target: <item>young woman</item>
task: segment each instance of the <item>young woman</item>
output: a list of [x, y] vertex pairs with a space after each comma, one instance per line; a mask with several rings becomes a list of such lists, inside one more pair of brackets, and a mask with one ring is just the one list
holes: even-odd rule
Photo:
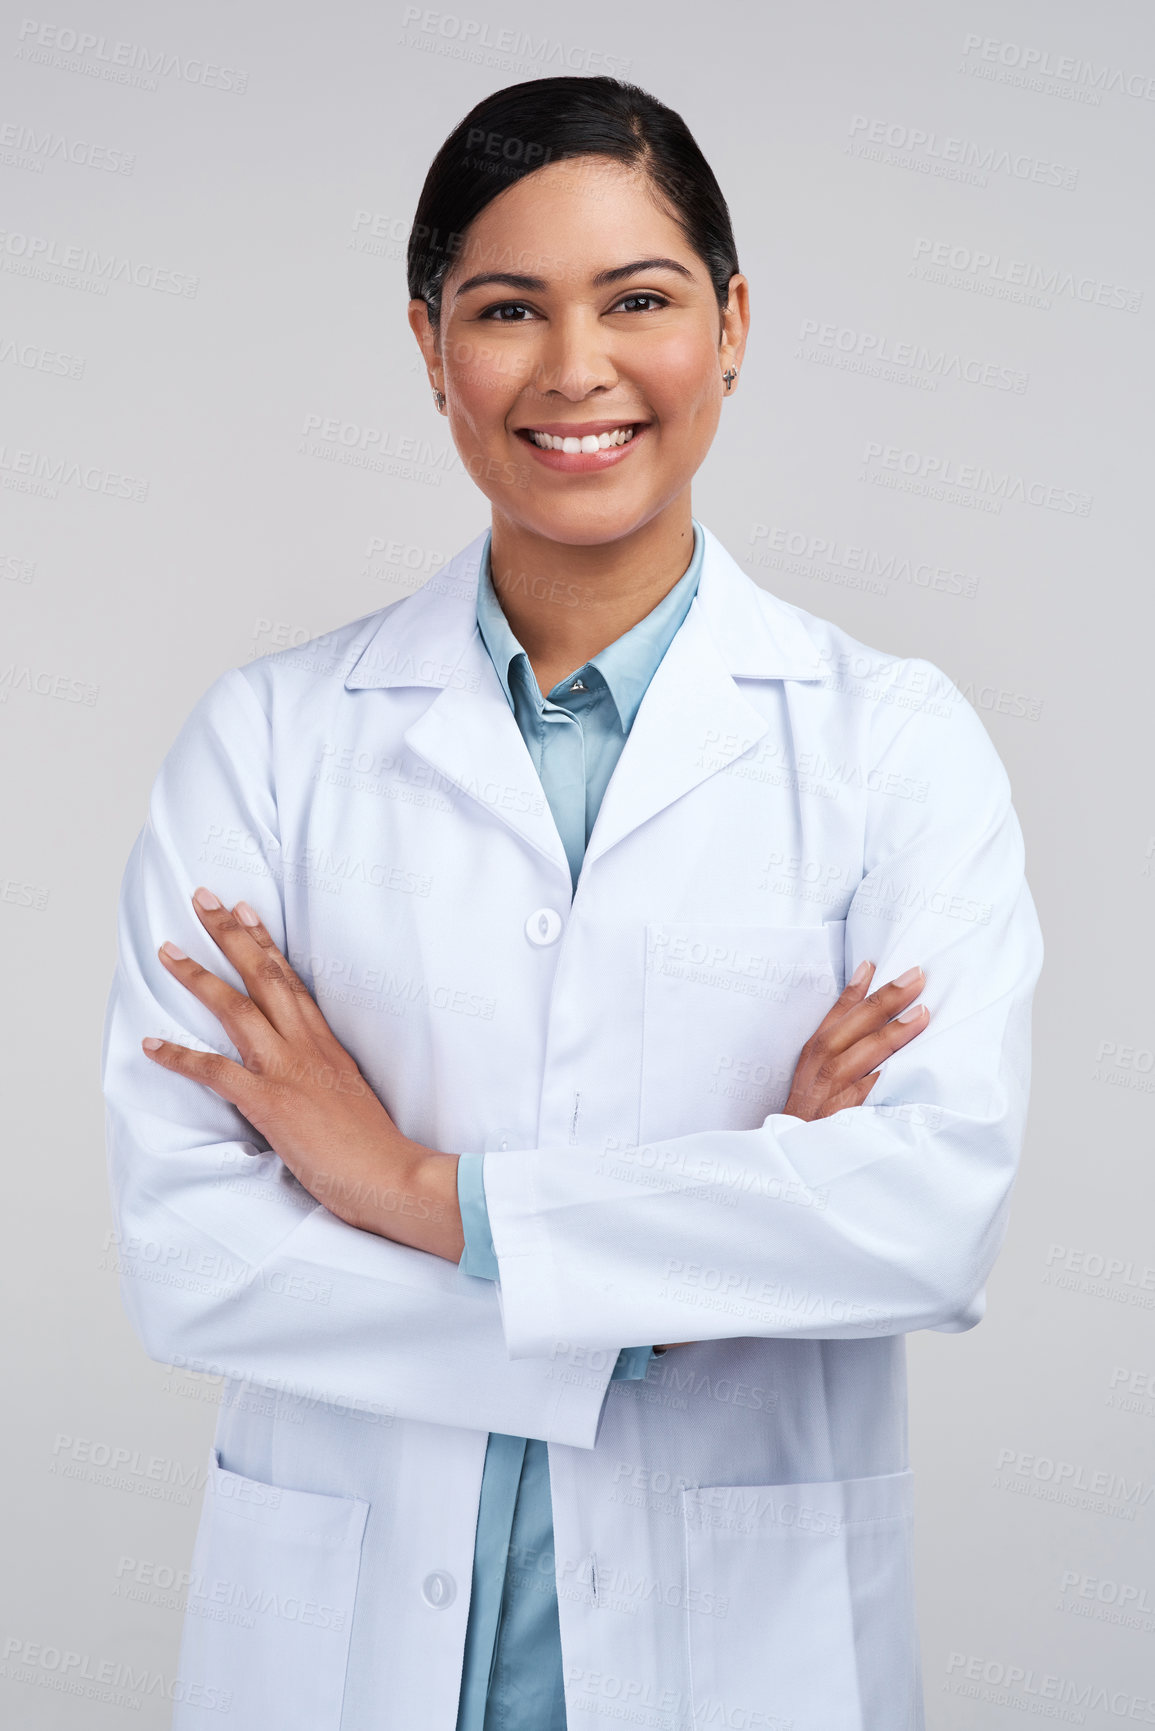
[[875, 652], [756, 586], [691, 511], [691, 486], [742, 373], [749, 304], [721, 191], [680, 117], [637, 88], [605, 77], [521, 83], [485, 99], [454, 129], [429, 170], [409, 245], [410, 321], [457, 451], [493, 510], [491, 523], [424, 588], [317, 643], [225, 672], [201, 699], [164, 763], [126, 877], [105, 1049], [111, 1165], [128, 1313], [153, 1357], [223, 1376], [224, 1395], [189, 1590], [176, 1725], [230, 1722], [257, 1731], [572, 1731], [607, 1724], [908, 1731], [922, 1723], [912, 1581], [903, 1335], [973, 1327], [1004, 1226], [1026, 1107], [1030, 1000], [1042, 953], [1005, 773], [976, 716], [936, 667]]

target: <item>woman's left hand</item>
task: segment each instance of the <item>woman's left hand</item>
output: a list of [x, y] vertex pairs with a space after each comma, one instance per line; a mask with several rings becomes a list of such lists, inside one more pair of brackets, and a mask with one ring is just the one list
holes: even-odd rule
[[349, 1054], [333, 1034], [314, 999], [248, 904], [240, 901], [231, 912], [203, 887], [192, 898], [202, 925], [242, 978], [243, 994], [167, 942], [157, 952], [165, 968], [218, 1018], [242, 1062], [149, 1037], [142, 1044], [152, 1061], [207, 1086], [238, 1109], [310, 1194], [346, 1223], [457, 1261], [464, 1247], [456, 1189], [456, 1158], [409, 1139], [399, 1130]]

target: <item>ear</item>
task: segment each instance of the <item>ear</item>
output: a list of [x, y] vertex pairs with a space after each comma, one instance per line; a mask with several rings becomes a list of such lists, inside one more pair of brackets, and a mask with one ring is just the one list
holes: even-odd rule
[[744, 355], [750, 320], [748, 279], [742, 273], [735, 273], [729, 280], [729, 298], [726, 306], [721, 313], [721, 333], [719, 353], [723, 368], [731, 366], [740, 371]]
[[444, 388], [439, 349], [439, 333], [430, 320], [426, 301], [419, 298], [409, 300], [408, 319], [417, 341], [432, 385], [436, 388]]

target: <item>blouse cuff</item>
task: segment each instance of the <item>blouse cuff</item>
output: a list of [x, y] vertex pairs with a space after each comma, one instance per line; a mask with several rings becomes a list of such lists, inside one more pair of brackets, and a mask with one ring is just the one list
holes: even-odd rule
[[484, 1155], [477, 1153], [464, 1153], [459, 1156], [457, 1171], [457, 1191], [465, 1244], [459, 1263], [461, 1270], [468, 1275], [495, 1280], [499, 1278], [499, 1266], [494, 1250], [483, 1184], [482, 1168]]
[[645, 1378], [649, 1364], [654, 1360], [654, 1350], [651, 1345], [621, 1348], [610, 1380], [640, 1380]]

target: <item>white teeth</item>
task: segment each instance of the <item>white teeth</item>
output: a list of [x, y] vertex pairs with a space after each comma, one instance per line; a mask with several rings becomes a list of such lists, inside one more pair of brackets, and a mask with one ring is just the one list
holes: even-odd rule
[[534, 443], [544, 449], [558, 450], [568, 454], [591, 453], [627, 443], [633, 436], [634, 428], [630, 426], [595, 435], [561, 437], [532, 430], [530, 436]]

